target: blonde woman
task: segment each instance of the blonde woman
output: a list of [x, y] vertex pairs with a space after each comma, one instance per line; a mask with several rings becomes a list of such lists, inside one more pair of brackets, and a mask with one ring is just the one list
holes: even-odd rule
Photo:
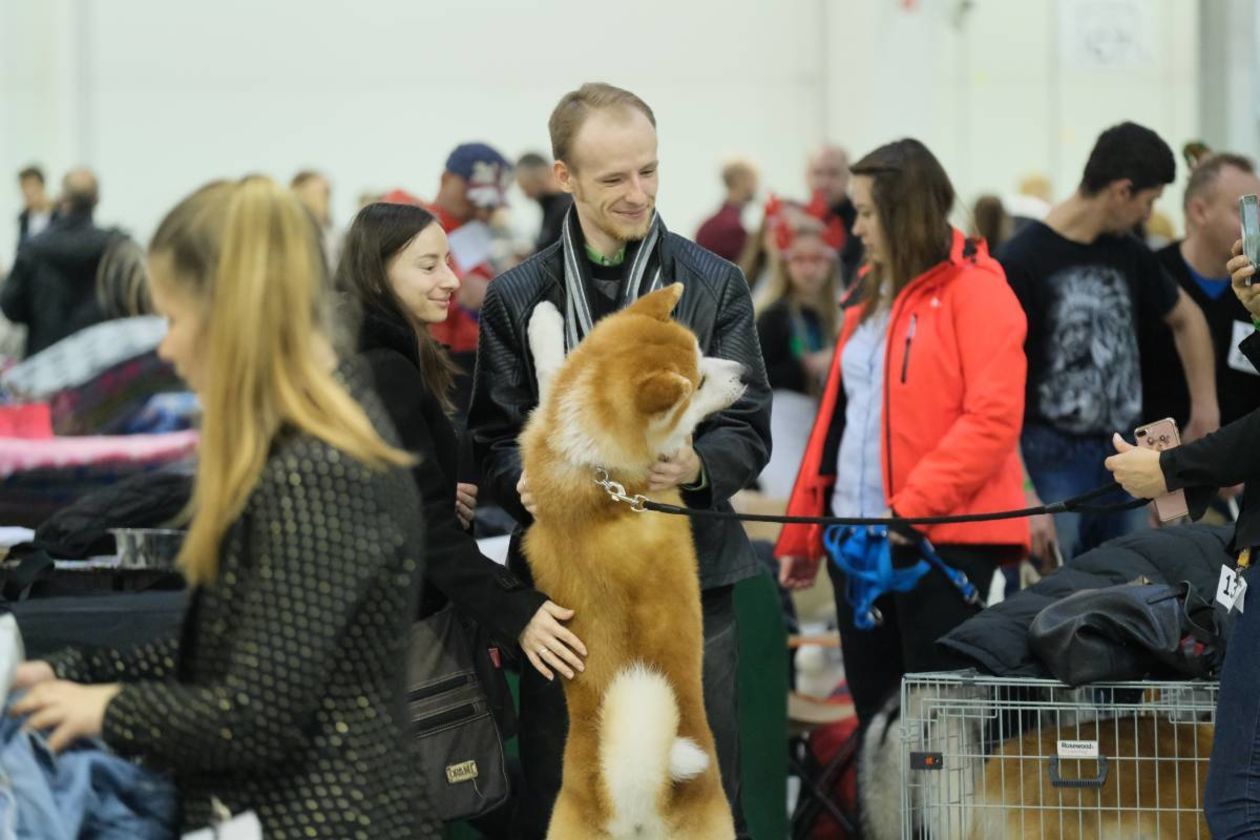
[[838, 323], [839, 297], [839, 250], [821, 222], [803, 214], [789, 222], [785, 220], [779, 238], [782, 257], [772, 265], [766, 286], [757, 297], [756, 326], [770, 384], [773, 390], [787, 390], [815, 396], [820, 393], [829, 369]]
[[398, 450], [361, 373], [337, 362], [324, 313], [325, 280], [317, 231], [293, 195], [265, 178], [210, 184], [183, 200], [162, 221], [148, 251], [153, 303], [171, 325], [159, 351], [199, 394], [204, 408], [203, 434], [189, 530], [179, 560], [193, 591], [181, 638], [129, 651], [73, 651], [21, 666], [17, 683], [30, 689], [13, 711], [30, 715], [28, 725], [49, 732], [55, 751], [80, 738], [101, 736], [112, 749], [173, 773], [182, 798], [185, 831], [204, 826], [220, 804], [233, 813], [255, 811], [268, 838], [398, 838], [441, 836], [404, 734], [404, 647], [417, 596], [422, 542], [409, 456]]

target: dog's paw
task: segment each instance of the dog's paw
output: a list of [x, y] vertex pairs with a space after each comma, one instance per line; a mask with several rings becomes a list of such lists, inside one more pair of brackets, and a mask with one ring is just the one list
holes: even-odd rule
[[544, 390], [551, 377], [560, 367], [564, 359], [564, 323], [562, 315], [552, 302], [544, 301], [535, 306], [530, 318], [527, 330], [530, 348], [539, 380], [540, 390]]
[[531, 314], [528, 328], [531, 350], [547, 349], [551, 346], [557, 344], [563, 349], [564, 326], [563, 317], [555, 305], [547, 300], [536, 305]]
[[708, 756], [695, 741], [689, 738], [680, 737], [675, 739], [671, 748], [669, 762], [670, 778], [675, 781], [686, 781], [697, 777], [708, 768]]

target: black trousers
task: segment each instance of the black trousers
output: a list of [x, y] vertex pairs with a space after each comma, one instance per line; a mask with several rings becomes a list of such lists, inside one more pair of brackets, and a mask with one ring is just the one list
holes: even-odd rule
[[[828, 561], [827, 567], [834, 591], [846, 679], [859, 722], [864, 727], [893, 693], [899, 691], [903, 674], [946, 669], [950, 666], [947, 658], [936, 650], [935, 641], [979, 611], [980, 606], [968, 604], [947, 577], [934, 567], [908, 592], [887, 594], [876, 600], [875, 605], [883, 615], [883, 623], [869, 631], [858, 630], [854, 625], [852, 608], [845, 596], [845, 574]], [[937, 545], [936, 552], [948, 565], [965, 573], [983, 597], [987, 594], [994, 571], [1012, 551], [1004, 547], [952, 545]], [[912, 565], [919, 557], [916, 549], [900, 546], [893, 546], [893, 566]]]
[[[548, 682], [530, 666], [523, 669], [520, 688], [519, 745], [524, 782], [516, 813], [517, 840], [543, 840], [561, 786], [563, 755], [568, 723], [563, 688], [559, 680]], [[748, 836], [740, 804], [739, 771], [738, 668], [738, 637], [732, 586], [726, 586], [702, 592], [704, 634], [703, 689], [706, 712], [715, 741], [722, 784], [735, 815], [737, 834], [742, 838]]]

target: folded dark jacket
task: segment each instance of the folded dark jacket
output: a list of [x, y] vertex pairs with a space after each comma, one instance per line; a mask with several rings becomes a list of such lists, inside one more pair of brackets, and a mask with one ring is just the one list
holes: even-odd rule
[[1201, 597], [1212, 600], [1222, 565], [1234, 561], [1226, 549], [1232, 533], [1232, 527], [1193, 524], [1145, 531], [1112, 540], [1072, 560], [1034, 585], [972, 617], [936, 642], [953, 667], [977, 669], [998, 676], [1025, 677], [1051, 677], [1050, 673], [1030, 647], [1028, 630], [1036, 616], [1047, 606], [1078, 591], [1119, 585], [1142, 577], [1154, 583], [1177, 584], [1185, 581]]

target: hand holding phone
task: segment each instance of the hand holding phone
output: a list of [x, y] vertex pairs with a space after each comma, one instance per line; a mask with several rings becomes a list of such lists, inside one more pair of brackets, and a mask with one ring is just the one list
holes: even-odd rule
[[[1161, 451], [1181, 445], [1176, 422], [1171, 418], [1165, 418], [1135, 429], [1136, 446]], [[1188, 516], [1189, 512], [1184, 490], [1178, 490], [1153, 500], [1153, 505], [1160, 522], [1165, 523]]]
[[[1255, 194], [1241, 196], [1239, 200], [1239, 208], [1243, 246], [1243, 254], [1247, 256], [1253, 267], [1260, 267], [1260, 201]], [[1246, 285], [1251, 286], [1255, 277], [1246, 279]]]

